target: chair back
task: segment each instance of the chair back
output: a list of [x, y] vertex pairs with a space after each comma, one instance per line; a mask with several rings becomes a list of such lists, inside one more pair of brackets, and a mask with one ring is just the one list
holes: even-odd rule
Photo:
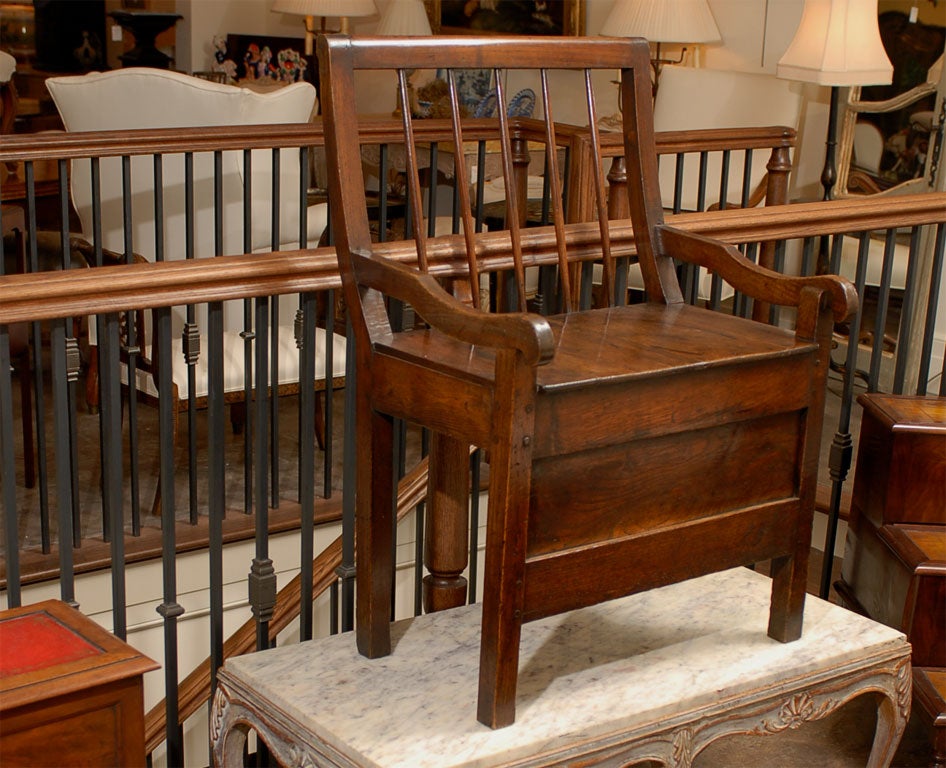
[[[654, 229], [663, 222], [657, 175], [648, 48], [643, 40], [587, 39], [561, 46], [561, 41], [542, 37], [489, 38], [439, 37], [412, 39], [330, 36], [319, 39], [327, 152], [332, 173], [331, 201], [336, 246], [357, 333], [376, 340], [392, 332], [378, 291], [407, 301], [399, 280], [376, 273], [383, 254], [373, 240], [366, 207], [362, 146], [371, 132], [360, 121], [351, 94], [364, 71], [388, 70], [396, 81], [401, 104], [412, 104], [409, 79], [415, 71], [436, 71], [445, 82], [435, 146], [418, 146], [417, 129], [423, 122], [427, 142], [433, 133], [427, 120], [418, 120], [409, 109], [402, 110], [408, 237], [413, 241], [410, 268], [434, 277], [444, 272], [445, 265], [465, 260], [468, 285], [455, 293], [477, 308], [486, 309], [480, 298], [481, 281], [491, 261], [506, 271], [515, 288], [509, 307], [523, 312], [527, 307], [526, 269], [533, 263], [533, 232], [524, 229], [523, 197], [509, 192], [516, 186], [518, 153], [543, 147], [552, 223], [541, 232], [554, 232], [554, 248], [557, 253], [557, 306], [567, 312], [578, 307], [573, 281], [579, 258], [594, 258], [603, 264], [601, 292], [607, 303], [624, 303], [607, 217], [606, 176], [600, 156], [597, 105], [602, 87], [613, 91], [614, 70], [620, 71], [629, 200], [637, 251], [651, 301], [681, 301], [671, 259], [659, 253]], [[433, 154], [466, 158], [473, 137], [491, 136], [490, 149], [497, 155], [506, 190], [505, 231], [480, 232], [470, 192], [480, 180], [478, 160], [456, 161], [453, 169], [456, 198], [453, 236], [430, 237], [437, 229], [432, 220], [447, 213], [425, 198], [421, 178]], [[593, 185], [597, 216], [595, 225], [566, 223], [563, 201], [565, 184], [556, 147], [560, 145], [555, 121], [560, 101], [573, 111], [577, 102], [583, 105], [594, 158], [588, 184]], [[532, 118], [509, 117], [509, 109], [498, 108], [489, 119], [465, 120], [459, 84], [475, 70], [491, 85], [500, 104], [507, 104], [507, 82], [528, 83], [522, 72], [530, 71], [536, 99]]]

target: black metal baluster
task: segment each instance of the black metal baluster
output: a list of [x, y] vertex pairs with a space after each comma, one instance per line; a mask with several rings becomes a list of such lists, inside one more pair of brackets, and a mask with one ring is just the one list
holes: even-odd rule
[[269, 431], [267, 423], [269, 412], [267, 385], [268, 331], [269, 299], [264, 296], [255, 299], [256, 355], [255, 382], [255, 412], [257, 424], [255, 447], [256, 460], [255, 495], [255, 554], [248, 577], [250, 606], [256, 621], [256, 650], [263, 650], [269, 647], [269, 622], [272, 617], [276, 596], [276, 575], [269, 555], [268, 538], [268, 508], [269, 496], [267, 466], [263, 459], [268, 448]]
[[751, 148], [745, 150], [743, 170], [743, 179], [741, 195], [741, 207], [748, 208], [751, 195], [751, 183], [752, 155], [753, 151]]
[[355, 554], [354, 545], [355, 523], [355, 488], [356, 436], [355, 432], [356, 390], [354, 336], [350, 318], [347, 320], [345, 410], [343, 457], [342, 531], [342, 561], [336, 570], [341, 582], [341, 631], [351, 631], [354, 627], [354, 606]]
[[327, 499], [332, 497], [333, 462], [334, 452], [334, 395], [335, 391], [334, 380], [334, 331], [336, 319], [335, 306], [335, 289], [326, 290], [325, 349], [324, 427], [325, 431], [325, 445], [323, 463], [323, 497]]
[[222, 302], [212, 302], [207, 309], [208, 447], [208, 466], [209, 496], [208, 501], [210, 640], [211, 678], [211, 702], [216, 685], [216, 672], [224, 662], [223, 593], [223, 523], [226, 509], [225, 400], [223, 393], [224, 369], [223, 319], [224, 309]]
[[[111, 541], [111, 527], [113, 518], [116, 514], [122, 520], [121, 476], [118, 480], [118, 494], [114, 493], [111, 478], [115, 467], [109, 467], [109, 462], [115, 462], [121, 467], [121, 420], [120, 387], [118, 393], [118, 431], [110, 433], [103, 406], [106, 397], [105, 378], [111, 374], [105, 360], [103, 343], [109, 330], [106, 316], [99, 313], [94, 319], [97, 341], [98, 388], [100, 452], [103, 538], [107, 542]], [[101, 267], [104, 263], [102, 235], [101, 173], [100, 158], [94, 156], [90, 161], [90, 175], [94, 261], [94, 266]], [[119, 317], [112, 314], [114, 335], [112, 351], [117, 357], [120, 352]], [[115, 374], [116, 382], [121, 380], [120, 368]], [[118, 434], [117, 448], [110, 444]], [[112, 471], [106, 473], [107, 468]]]
[[[315, 445], [312, 432], [315, 421], [315, 357], [318, 352], [316, 345], [316, 297], [309, 291], [300, 296], [301, 316], [296, 329], [297, 343], [300, 353], [300, 382], [298, 428], [299, 460], [298, 458], [301, 548], [300, 559], [301, 594], [300, 599], [300, 638], [304, 640], [311, 639], [313, 626], [313, 577], [312, 566], [314, 554]], [[327, 342], [331, 346], [331, 331], [326, 334]], [[331, 373], [327, 368], [327, 381]]]
[[802, 276], [809, 276], [813, 275], [816, 267], [814, 245], [815, 247], [815, 238], [806, 236], [803, 240], [802, 254], [801, 273]]
[[870, 360], [868, 382], [868, 391], [873, 392], [878, 391], [879, 382], [883, 357], [883, 349], [888, 306], [890, 298], [890, 284], [893, 268], [896, 233], [896, 229], [888, 229], [886, 233], [881, 276], [874, 322], [874, 336]]
[[[312, 432], [315, 421], [316, 398], [315, 391], [315, 357], [318, 353], [316, 341], [316, 325], [317, 303], [315, 293], [299, 294], [295, 328], [295, 337], [299, 358], [298, 458], [300, 518], [300, 640], [312, 639], [313, 629], [313, 590], [315, 471], [315, 450]], [[299, 153], [300, 171], [300, 183], [298, 193], [299, 227], [298, 236], [299, 248], [307, 248], [307, 228], [308, 151], [304, 146]], [[326, 338], [329, 350], [332, 342], [330, 326], [327, 325]], [[331, 378], [331, 369], [326, 367], [326, 384]], [[326, 448], [331, 438], [326, 429]]]
[[[13, 431], [13, 410], [10, 345], [7, 325], [0, 323], [0, 485], [2, 485], [2, 500], [4, 543], [4, 556], [6, 567], [6, 580], [7, 608], [15, 608], [21, 606], [21, 594], [19, 556], [19, 520], [16, 503], [14, 442]], [[2, 239], [0, 237], [0, 275], [4, 274], [5, 257]]]
[[[905, 286], [901, 309], [901, 321], [899, 339], [907, 342], [912, 334], [913, 309], [919, 290], [919, 263], [920, 227], [914, 226], [911, 231]], [[908, 344], [898, 344], [893, 387], [893, 394], [903, 394], [905, 383], [908, 352]]]
[[[159, 478], [161, 498], [162, 582], [163, 600], [157, 611], [163, 618], [167, 759], [170, 766], [183, 765], [183, 733], [179, 724], [178, 693], [178, 645], [177, 620], [185, 611], [177, 601], [176, 572], [176, 532], [173, 423], [176, 404], [172, 402], [171, 394], [173, 386], [171, 366], [160, 365], [157, 372], [160, 468]], [[167, 306], [153, 310], [153, 333], [159, 360], [171, 360], [171, 310]]]
[[477, 599], [478, 560], [480, 507], [480, 494], [482, 455], [480, 449], [476, 449], [471, 455], [471, 492], [470, 531], [469, 555], [468, 604], [474, 604]]
[[[40, 500], [41, 527], [45, 533], [43, 540], [43, 553], [51, 553], [50, 520], [48, 461], [49, 452], [46, 431], [46, 398], [44, 380], [45, 366], [42, 351], [42, 329], [39, 321], [31, 321], [30, 328], [33, 380], [33, 389], [35, 408], [34, 414], [38, 463], [38, 484]], [[26, 161], [24, 165], [26, 196], [26, 205], [27, 231], [31, 236], [27, 237], [27, 271], [33, 273], [39, 272], [38, 257], [38, 246], [36, 237], [37, 227], [35, 180], [35, 170], [33, 161]]]
[[[851, 463], [853, 444], [850, 428], [851, 414], [854, 402], [854, 384], [858, 347], [857, 343], [863, 312], [863, 303], [859, 302], [857, 310], [850, 326], [846, 359], [843, 374], [843, 381], [838, 428], [832, 441], [829, 454], [829, 472], [832, 482], [831, 495], [824, 550], [820, 589], [820, 597], [827, 600], [830, 590], [837, 529], [840, 517], [841, 494]], [[864, 291], [869, 243], [869, 232], [860, 234], [855, 285], [858, 295], [862, 296]], [[844, 235], [836, 235], [834, 247], [840, 251], [839, 242]]]
[[[926, 325], [920, 357], [920, 363], [918, 375], [917, 395], [925, 395], [927, 391], [937, 314], [940, 298], [940, 290], [944, 268], [944, 251], [946, 251], [946, 225], [939, 223], [936, 229], [935, 241], [929, 294], [927, 302]], [[939, 396], [943, 396], [946, 392], [946, 349], [944, 349], [943, 360], [943, 371], [940, 376]]]
[[[243, 329], [240, 334], [243, 341], [244, 379], [244, 441], [243, 445], [244, 461], [244, 511], [246, 515], [252, 514], [254, 465], [253, 453], [254, 411], [251, 405], [253, 401], [253, 343], [256, 337], [253, 327], [253, 305], [251, 299], [243, 299]], [[252, 191], [250, 183], [245, 183], [243, 187], [243, 248], [245, 253], [252, 251]], [[219, 216], [220, 224], [220, 235], [217, 241], [217, 255], [222, 254], [222, 210], [223, 206], [222, 193], [222, 155], [215, 152], [215, 176], [220, 192], [219, 197], [215, 197], [215, 216]], [[252, 180], [252, 150], [246, 149], [243, 153], [245, 179]]]
[[486, 157], [486, 141], [481, 139], [477, 145], [477, 175], [475, 183], [475, 197], [476, 201], [475, 212], [475, 232], [482, 232], [484, 214], [484, 201]]
[[[423, 597], [424, 560], [425, 504], [422, 502], [416, 506], [415, 511], [414, 581], [414, 598], [413, 611], [415, 616], [419, 616], [423, 611]], [[397, 523], [395, 514], [395, 528]], [[396, 558], [395, 560], [395, 571], [396, 569]], [[392, 605], [392, 616], [394, 611]]]
[[[269, 459], [271, 506], [278, 509], [280, 486], [278, 474], [280, 450], [279, 441], [279, 395], [278, 391], [279, 379], [279, 315], [280, 295], [274, 295], [269, 298], [270, 308], [270, 345], [269, 378], [270, 385], [269, 402], [270, 407], [269, 422], [269, 438], [270, 442]], [[280, 229], [279, 225], [280, 213], [280, 149], [275, 146], [272, 150], [272, 194], [271, 217], [271, 247], [274, 251], [280, 248]]]
[[125, 550], [124, 545], [123, 484], [123, 460], [121, 370], [121, 345], [120, 317], [118, 313], [107, 313], [101, 320], [99, 336], [100, 400], [100, 418], [102, 442], [101, 454], [103, 459], [102, 472], [103, 506], [108, 509], [109, 539], [109, 550], [112, 563], [111, 580], [113, 615], [113, 631], [120, 637], [125, 638], [126, 615], [126, 587], [124, 577]]
[[[137, 411], [137, 362], [140, 351], [135, 311], [127, 311], [126, 316], [126, 356], [128, 372], [129, 457], [130, 467], [131, 502], [131, 518], [136, 519], [140, 514], [139, 467], [138, 463], [139, 443]], [[131, 157], [127, 155], [121, 157], [124, 259], [126, 264], [134, 264], [133, 221], [132, 216], [133, 196], [131, 182]]]
[[[187, 410], [188, 436], [188, 502], [190, 523], [195, 526], [199, 520], [197, 475], [198, 471], [197, 454], [197, 421], [196, 398], [197, 376], [196, 365], [201, 354], [200, 331], [197, 323], [196, 308], [192, 303], [185, 307], [185, 322], [182, 332], [182, 350], [186, 367], [188, 387]], [[184, 156], [185, 260], [193, 260], [195, 256], [195, 207], [194, 184], [194, 158], [192, 152], [186, 152]]]
[[[68, 457], [71, 485], [73, 546], [80, 547], [82, 536], [82, 523], [79, 505], [78, 456], [76, 410], [76, 393], [81, 365], [77, 338], [73, 334], [73, 322], [71, 318], [64, 318], [67, 381], [66, 392], [69, 450]], [[71, 252], [69, 232], [69, 198], [67, 184], [67, 161], [61, 158], [58, 162], [58, 196], [60, 220], [60, 268], [64, 271], [71, 269]]]
[[71, 449], [69, 427], [68, 369], [65, 319], [58, 319], [51, 322], [50, 335], [51, 377], [53, 404], [54, 447], [56, 459], [55, 475], [56, 479], [60, 577], [60, 594], [63, 601], [74, 606], [78, 605], [75, 599], [74, 570], [72, 547], [74, 537], [72, 480]]

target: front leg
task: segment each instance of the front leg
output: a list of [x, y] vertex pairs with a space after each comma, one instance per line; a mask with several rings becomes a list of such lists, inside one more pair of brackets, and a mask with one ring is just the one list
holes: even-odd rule
[[395, 508], [393, 466], [393, 419], [373, 410], [366, 396], [359, 394], [356, 430], [358, 434], [356, 520], [356, 639], [359, 652], [370, 659], [387, 655], [391, 652], [390, 617], [393, 588], [393, 555]]

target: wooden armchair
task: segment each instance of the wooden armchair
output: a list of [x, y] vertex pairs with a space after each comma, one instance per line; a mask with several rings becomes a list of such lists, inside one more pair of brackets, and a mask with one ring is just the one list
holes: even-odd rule
[[[797, 639], [801, 633], [831, 321], [847, 316], [857, 304], [852, 286], [838, 277], [790, 278], [758, 268], [729, 246], [665, 226], [657, 181], [647, 43], [643, 40], [511, 38], [352, 39], [333, 36], [319, 38], [333, 223], [357, 352], [357, 644], [370, 658], [390, 653], [393, 524], [392, 420], [400, 417], [432, 430], [425, 605], [431, 611], [463, 602], [469, 444], [486, 449], [490, 470], [478, 720], [494, 728], [514, 721], [519, 638], [524, 622], [738, 565], [772, 558], [774, 572], [768, 635], [782, 642]], [[356, 70], [396, 69], [403, 95], [410, 69], [492, 68], [502, 101], [505, 69], [541, 68], [543, 95], [535, 113], [546, 121], [547, 146], [554, 146], [553, 96], [587, 102], [595, 147], [594, 70], [621, 70], [629, 199], [636, 251], [646, 283], [647, 302], [623, 307], [620, 273], [630, 249], [626, 225], [606, 220], [602, 167], [593, 174], [599, 222], [565, 224], [555, 153], [549, 152], [555, 226], [519, 231], [516, 196], [508, 196], [507, 231], [474, 234], [464, 170], [457, 168], [461, 234], [428, 239], [417, 172], [410, 114], [403, 116], [414, 239], [410, 248], [371, 243], [361, 172], [359, 125], [352, 96]], [[798, 308], [795, 332], [684, 304], [676, 281], [673, 259], [699, 262], [754, 299]], [[523, 269], [544, 259], [559, 266], [561, 316], [526, 314]], [[497, 266], [515, 276], [519, 311], [488, 315], [478, 301], [480, 274]], [[574, 275], [581, 259], [600, 260], [612, 306], [576, 311]], [[395, 333], [386, 315], [385, 296], [409, 303], [427, 325]], [[507, 178], [512, 178], [511, 122], [501, 109], [495, 124]], [[457, 145], [463, 141], [463, 124], [456, 109], [443, 134]]]

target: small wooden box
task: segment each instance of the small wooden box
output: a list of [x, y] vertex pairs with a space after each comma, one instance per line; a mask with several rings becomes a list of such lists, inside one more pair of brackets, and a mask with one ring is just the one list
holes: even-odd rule
[[145, 766], [144, 740], [143, 674], [159, 666], [74, 609], [61, 602], [52, 600], [0, 612], [0, 764], [6, 768], [41, 764], [77, 766]]
[[861, 395], [858, 399], [864, 410], [860, 433], [852, 499], [851, 516], [864, 515], [876, 526], [894, 523], [908, 523], [946, 525], [946, 398], [897, 396], [872, 393]]

